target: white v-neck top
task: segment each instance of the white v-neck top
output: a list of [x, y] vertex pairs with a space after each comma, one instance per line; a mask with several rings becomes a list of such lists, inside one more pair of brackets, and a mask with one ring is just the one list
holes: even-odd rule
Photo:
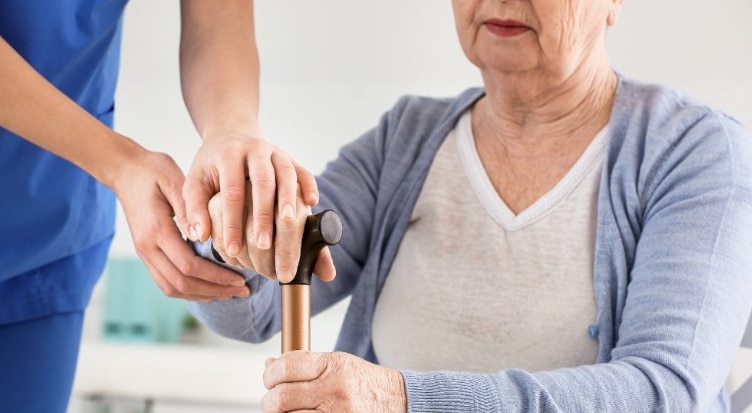
[[597, 194], [605, 145], [605, 130], [598, 134], [575, 164], [556, 186], [525, 210], [515, 215], [498, 195], [484, 169], [474, 143], [469, 110], [461, 118], [439, 150], [412, 214], [410, 224], [376, 305], [373, 323], [373, 345], [380, 364], [393, 367], [420, 371], [439, 370], [457, 370], [473, 372], [494, 372], [500, 369], [519, 368], [531, 372], [594, 363], [597, 353], [597, 342], [587, 332], [596, 319], [593, 274]]

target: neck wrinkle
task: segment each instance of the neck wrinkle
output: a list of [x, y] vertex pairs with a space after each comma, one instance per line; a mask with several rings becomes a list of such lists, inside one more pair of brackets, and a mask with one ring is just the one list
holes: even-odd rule
[[534, 144], [538, 144], [544, 141], [561, 140], [585, 132], [592, 132], [593, 136], [608, 123], [618, 80], [616, 75], [604, 57], [598, 65], [591, 65], [575, 71], [567, 78], [555, 80], [545, 74], [527, 73], [500, 76], [484, 75], [486, 87], [486, 95], [473, 110], [478, 122], [474, 122], [474, 128], [479, 127], [484, 132], [503, 140], [524, 141]]

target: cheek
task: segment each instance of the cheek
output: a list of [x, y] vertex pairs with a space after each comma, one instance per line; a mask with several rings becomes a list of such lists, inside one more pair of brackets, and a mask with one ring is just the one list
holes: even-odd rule
[[477, 39], [478, 28], [475, 26], [473, 15], [468, 13], [461, 14], [455, 13], [455, 28], [459, 42], [463, 51], [468, 57], [472, 59], [471, 55], [473, 47]]
[[[580, 8], [574, 7], [564, 7], [556, 11], [552, 10], [541, 16], [547, 16], [546, 20], [541, 22], [540, 43], [544, 53], [551, 57], [559, 55], [577, 55], [576, 51], [587, 48], [600, 31], [600, 19], [600, 14], [596, 7], [580, 6]], [[605, 16], [602, 22], [605, 26]]]

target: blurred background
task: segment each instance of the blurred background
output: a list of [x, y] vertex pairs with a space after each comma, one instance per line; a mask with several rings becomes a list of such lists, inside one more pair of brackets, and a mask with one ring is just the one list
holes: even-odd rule
[[[423, 0], [360, 1], [346, 0], [295, 1], [291, 0], [256, 1], [256, 28], [262, 67], [260, 121], [267, 138], [316, 173], [337, 153], [338, 147], [372, 127], [402, 94], [451, 96], [480, 83], [478, 72], [466, 61], [456, 40], [450, 2]], [[260, 381], [264, 360], [279, 353], [279, 337], [258, 346], [218, 338], [195, 324], [187, 315], [182, 302], [163, 298], [138, 263], [124, 217], [120, 210], [108, 273], [96, 290], [87, 317], [71, 412], [253, 412], [264, 391]], [[695, 0], [626, 0], [619, 23], [607, 35], [612, 66], [624, 75], [644, 81], [665, 84], [698, 97], [752, 128], [752, 3], [747, 0], [701, 1]], [[186, 172], [200, 142], [185, 109], [179, 87], [178, 56], [179, 29], [179, 1], [132, 0], [126, 10], [122, 51], [122, 67], [116, 100], [116, 129], [150, 149], [169, 153]], [[313, 320], [313, 350], [332, 350], [345, 302]], [[752, 357], [742, 351], [730, 382], [732, 386], [752, 373]]]

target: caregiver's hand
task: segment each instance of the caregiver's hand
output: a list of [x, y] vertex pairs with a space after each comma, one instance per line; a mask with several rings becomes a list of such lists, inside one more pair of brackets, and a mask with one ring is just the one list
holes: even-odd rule
[[315, 353], [304, 351], [294, 351], [283, 354], [280, 358], [267, 360], [266, 367], [263, 377], [265, 387], [269, 390], [262, 400], [262, 409], [264, 413], [291, 412], [296, 411], [330, 413], [356, 413], [389, 412], [402, 413], [406, 412], [406, 397], [402, 374], [397, 370], [376, 365], [347, 353]]
[[144, 262], [158, 286], [167, 296], [196, 300], [208, 300], [248, 296], [249, 292], [242, 278], [235, 273], [198, 256], [184, 240], [173, 218], [182, 225], [186, 224], [184, 203], [181, 194], [184, 177], [182, 172], [171, 157], [165, 154], [148, 151], [136, 145], [132, 145], [130, 160], [120, 167], [112, 186], [123, 208], [137, 252]]
[[[293, 279], [299, 262], [303, 231], [306, 218], [310, 213], [310, 209], [304, 202], [299, 187], [294, 192], [293, 207], [284, 207], [274, 215], [273, 244], [270, 249], [263, 249], [246, 241], [255, 239], [254, 228], [256, 205], [252, 200], [251, 189], [252, 183], [247, 180], [245, 194], [247, 208], [243, 217], [244, 226], [246, 233], [239, 253], [234, 255], [227, 253], [226, 248], [225, 218], [221, 195], [214, 196], [209, 202], [209, 209], [212, 225], [212, 245], [226, 263], [237, 267], [251, 269], [271, 279], [277, 279], [282, 282], [288, 282]], [[329, 247], [324, 247], [319, 254], [313, 273], [326, 282], [335, 278], [335, 270]]]
[[[183, 190], [189, 223], [183, 228], [193, 241], [203, 241], [214, 232], [216, 223], [211, 221], [207, 206], [211, 198], [217, 194], [221, 196], [222, 224], [222, 249], [229, 257], [236, 257], [243, 249], [244, 244], [263, 250], [271, 249], [275, 215], [281, 215], [289, 208], [295, 216], [299, 185], [305, 195], [305, 205], [312, 206], [318, 202], [318, 192], [314, 176], [284, 152], [266, 141], [257, 133], [227, 133], [211, 136], [205, 136], [189, 170]], [[252, 222], [247, 226], [244, 209], [251, 204], [255, 212]], [[297, 263], [285, 262], [286, 267]], [[275, 214], [275, 204], [278, 210]]]

